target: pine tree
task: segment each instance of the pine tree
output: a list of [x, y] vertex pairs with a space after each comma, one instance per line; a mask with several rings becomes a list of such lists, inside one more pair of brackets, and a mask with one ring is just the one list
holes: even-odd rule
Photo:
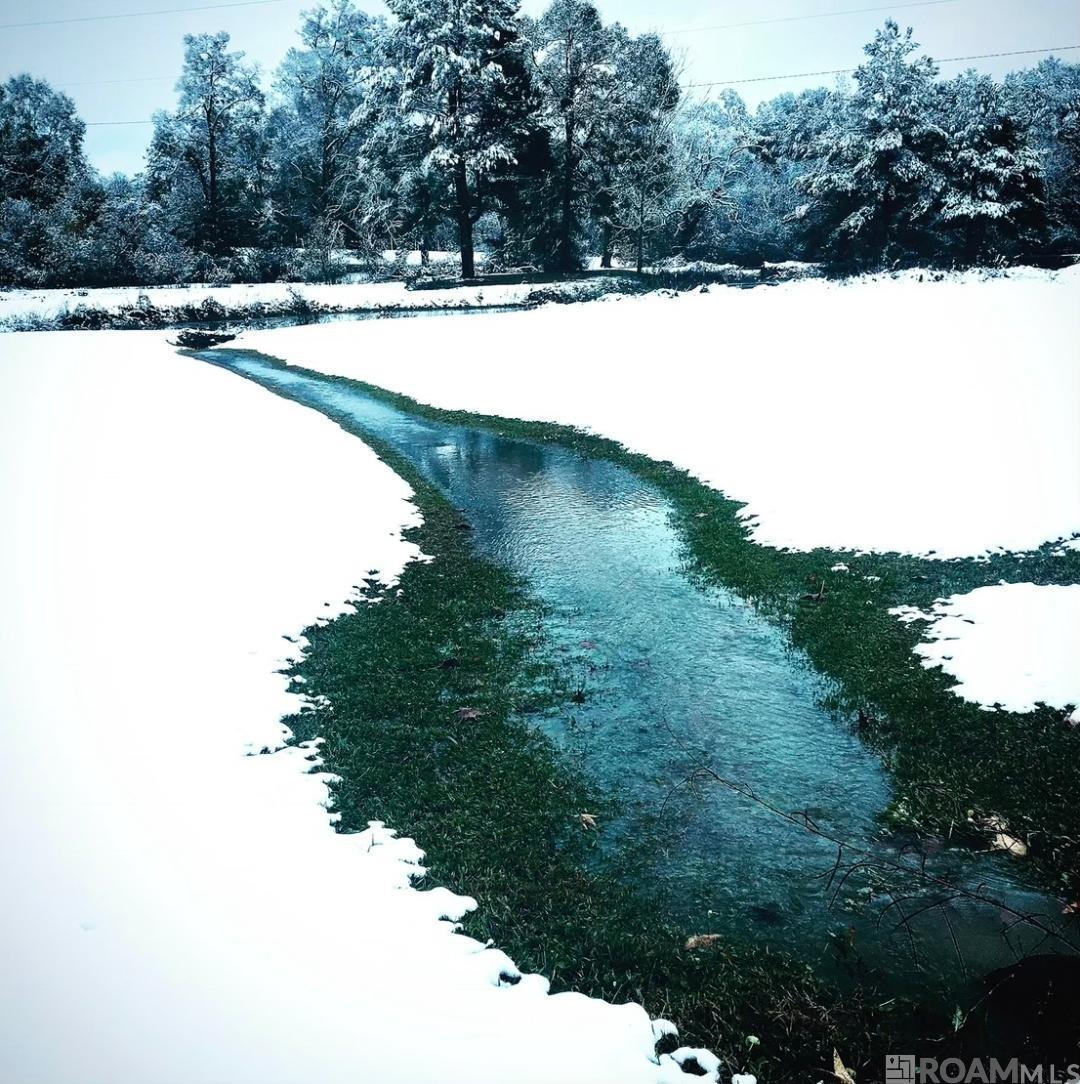
[[556, 0], [539, 19], [527, 24], [534, 82], [541, 95], [540, 119], [547, 132], [554, 161], [553, 185], [556, 191], [558, 223], [554, 265], [560, 270], [569, 271], [579, 268], [582, 204], [592, 203], [602, 185], [597, 160], [619, 101], [617, 61], [618, 32], [605, 28], [595, 6], [585, 0]]
[[941, 166], [945, 183], [940, 210], [941, 221], [950, 232], [959, 233], [961, 257], [965, 263], [973, 264], [1005, 256], [1010, 241], [1035, 238], [1045, 222], [1044, 188], [1041, 163], [1021, 123], [1009, 113], [1001, 87], [990, 77], [969, 70], [944, 86], [943, 93], [947, 106], [948, 147]]
[[816, 160], [813, 167], [798, 183], [826, 224], [828, 253], [841, 263], [888, 264], [926, 251], [929, 228], [934, 219], [941, 183], [937, 169], [948, 137], [942, 126], [935, 83], [937, 68], [928, 57], [910, 60], [917, 47], [910, 28], [904, 33], [891, 19], [865, 48], [867, 59], [855, 72], [856, 91], [846, 99], [829, 129], [821, 134], [807, 154]]
[[403, 123], [417, 126], [427, 145], [424, 166], [441, 175], [448, 186], [457, 228], [463, 278], [475, 277], [474, 226], [483, 213], [487, 189], [498, 172], [516, 161], [515, 146], [527, 131], [528, 93], [514, 0], [386, 0], [396, 22], [390, 29], [388, 54], [399, 89], [398, 106]]
[[28, 75], [18, 75], [0, 85], [0, 284], [63, 285], [72, 280], [71, 250], [76, 239], [91, 220], [100, 191], [82, 150], [85, 128], [70, 98]]
[[1080, 66], [1052, 57], [1041, 62], [1034, 68], [1011, 74], [1004, 85], [1009, 110], [1030, 133], [1043, 168], [1047, 195], [1047, 212], [1054, 245], [1066, 251], [1075, 251], [1080, 242]]

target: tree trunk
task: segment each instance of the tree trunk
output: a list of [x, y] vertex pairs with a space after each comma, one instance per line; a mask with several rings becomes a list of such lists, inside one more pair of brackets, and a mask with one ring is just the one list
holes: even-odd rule
[[643, 272], [644, 260], [645, 209], [645, 199], [643, 193], [639, 202], [639, 223], [637, 233], [637, 272], [639, 275]]
[[568, 113], [565, 122], [565, 158], [562, 181], [560, 234], [558, 260], [560, 270], [567, 272], [575, 269], [573, 241], [574, 227], [573, 221], [574, 153], [573, 147], [575, 132], [573, 113]]
[[465, 162], [459, 159], [455, 167], [455, 196], [462, 278], [470, 279], [475, 277], [475, 265], [471, 198]]
[[601, 267], [604, 269], [611, 269], [613, 262], [613, 253], [614, 241], [612, 225], [610, 220], [605, 219], [602, 224], [602, 238]]
[[216, 133], [213, 123], [210, 123], [208, 133], [209, 220], [211, 243], [216, 252], [221, 246], [221, 237], [219, 207], [218, 159]]

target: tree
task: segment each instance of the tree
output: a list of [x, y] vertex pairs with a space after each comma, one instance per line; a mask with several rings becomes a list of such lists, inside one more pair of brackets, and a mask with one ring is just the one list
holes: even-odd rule
[[705, 102], [683, 112], [678, 121], [675, 133], [676, 172], [681, 184], [675, 203], [671, 248], [680, 255], [713, 255], [720, 238], [740, 216], [741, 206], [736, 190], [754, 161], [751, 152], [756, 136], [744, 103], [734, 91], [726, 90], [718, 100]]
[[22, 73], [0, 84], [0, 282], [49, 285], [66, 283], [70, 272], [70, 248], [79, 233], [92, 218], [96, 185], [83, 153], [84, 126], [71, 100], [44, 82]]
[[596, 161], [617, 99], [619, 73], [616, 66], [617, 33], [605, 28], [594, 5], [584, 0], [555, 0], [540, 19], [527, 23], [534, 84], [541, 95], [540, 121], [548, 132], [553, 162], [559, 220], [554, 261], [560, 270], [569, 271], [581, 266], [577, 247], [581, 231], [581, 198], [594, 199], [600, 185]]
[[935, 215], [940, 185], [938, 169], [948, 138], [941, 124], [935, 80], [938, 69], [928, 57], [910, 60], [917, 47], [910, 28], [903, 34], [891, 19], [866, 48], [867, 59], [855, 72], [856, 91], [844, 100], [832, 123], [803, 154], [814, 159], [813, 167], [798, 183], [826, 224], [827, 254], [845, 264], [888, 264], [927, 251], [927, 235]]
[[616, 125], [609, 141], [613, 164], [608, 190], [616, 236], [630, 241], [637, 270], [643, 271], [646, 245], [650, 235], [668, 221], [677, 206], [680, 181], [675, 152], [677, 125], [682, 96], [677, 72], [666, 49], [655, 35], [644, 35], [636, 39], [626, 38], [620, 51], [621, 70], [634, 74], [633, 80], [623, 79]]
[[422, 166], [440, 176], [449, 189], [461, 256], [462, 277], [475, 277], [474, 226], [483, 213], [487, 188], [499, 172], [515, 162], [515, 145], [528, 131], [529, 99], [514, 0], [386, 0], [396, 22], [388, 33], [387, 58], [392, 67], [387, 74], [396, 81], [400, 121], [415, 126], [426, 144]]
[[1042, 228], [1045, 220], [1044, 184], [1039, 154], [1030, 146], [1024, 126], [1008, 111], [1002, 88], [988, 76], [968, 70], [943, 87], [949, 147], [941, 168], [945, 182], [940, 211], [941, 221], [950, 232], [959, 233], [962, 260], [970, 265], [1004, 256], [1010, 243], [1022, 238], [1033, 239]]
[[1052, 56], [1035, 67], [1009, 75], [1004, 86], [1009, 110], [1030, 133], [1032, 143], [1041, 160], [1046, 185], [1047, 213], [1052, 233], [1052, 241], [1057, 247], [1073, 251], [1080, 242], [1080, 65], [1066, 63]]
[[345, 187], [361, 149], [363, 132], [360, 117], [365, 73], [374, 61], [374, 39], [380, 23], [357, 9], [350, 0], [331, 0], [330, 6], [322, 5], [304, 14], [300, 34], [304, 48], [290, 49], [278, 72], [276, 88], [283, 100], [283, 109], [273, 115], [272, 139], [278, 197], [294, 237], [304, 237], [313, 229], [331, 230], [344, 224], [342, 207]]
[[166, 284], [185, 280], [191, 276], [194, 261], [191, 254], [170, 234], [161, 207], [147, 200], [143, 184], [118, 173], [103, 183], [94, 219], [71, 245], [71, 257], [81, 285], [96, 286]]
[[242, 53], [228, 51], [229, 34], [186, 36], [184, 66], [177, 88], [179, 104], [176, 114], [158, 113], [149, 154], [149, 169], [154, 196], [175, 203], [182, 237], [190, 243], [220, 253], [237, 243], [251, 238], [264, 182], [261, 126], [264, 97], [258, 85], [256, 69], [244, 62]]

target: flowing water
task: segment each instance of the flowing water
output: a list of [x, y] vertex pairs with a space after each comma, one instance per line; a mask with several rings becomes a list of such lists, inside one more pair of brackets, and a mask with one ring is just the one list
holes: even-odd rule
[[[708, 782], [689, 790], [681, 785], [696, 764], [705, 763], [728, 780], [747, 785], [779, 810], [805, 811], [827, 832], [893, 860], [905, 855], [883, 836], [877, 819], [890, 798], [890, 784], [877, 757], [819, 703], [828, 688], [776, 628], [729, 591], [705, 588], [689, 576], [669, 505], [662, 493], [619, 466], [565, 450], [411, 416], [335, 379], [292, 371], [251, 353], [219, 349], [203, 356], [320, 411], [348, 417], [354, 425], [390, 444], [466, 513], [477, 551], [524, 577], [547, 609], [546, 635], [585, 694], [584, 702], [558, 718], [537, 720], [600, 781], [629, 795], [648, 815], [662, 812], [659, 875], [669, 883], [689, 932], [724, 932], [795, 951], [829, 973], [840, 974], [857, 960], [891, 974], [897, 989], [951, 992], [970, 978], [1015, 961], [1014, 952], [1034, 943], [1020, 927], [1002, 937], [1009, 916], [994, 906], [955, 901], [929, 911], [911, 924], [922, 972], [912, 962], [912, 936], [894, 929], [903, 912], [892, 909], [881, 919], [885, 899], [865, 905], [865, 878], [853, 878], [830, 907], [827, 876], [836, 858], [836, 846], [740, 795]], [[1007, 856], [945, 850], [929, 858], [929, 871], [973, 887], [981, 885], [1016, 907], [1054, 915], [1052, 903], [1015, 884]], [[633, 817], [620, 830], [635, 831]]]

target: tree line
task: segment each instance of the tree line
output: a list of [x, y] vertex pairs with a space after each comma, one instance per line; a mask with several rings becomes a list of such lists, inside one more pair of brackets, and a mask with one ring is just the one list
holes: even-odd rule
[[971, 70], [946, 81], [906, 30], [889, 20], [866, 47], [863, 61], [845, 85], [780, 95], [751, 111], [733, 90], [696, 103], [681, 84], [679, 67], [658, 37], [606, 23], [588, 0], [555, 0], [539, 19], [521, 16], [515, 0], [387, 0], [389, 19], [370, 17], [347, 0], [330, 0], [303, 15], [297, 44], [283, 59], [269, 89], [225, 33], [187, 36], [176, 110], [157, 114], [142, 174], [99, 177], [84, 154], [85, 127], [69, 97], [25, 73], [0, 84], [0, 285], [64, 286], [332, 277], [335, 253], [344, 248], [375, 265], [385, 249], [459, 252], [463, 277], [474, 276], [479, 245], [493, 266], [572, 272], [594, 257], [606, 268], [621, 260], [639, 269], [667, 259], [753, 265], [768, 260], [823, 261], [842, 269], [994, 263], [1080, 247], [1080, 67], [1052, 58], [999, 81]]

